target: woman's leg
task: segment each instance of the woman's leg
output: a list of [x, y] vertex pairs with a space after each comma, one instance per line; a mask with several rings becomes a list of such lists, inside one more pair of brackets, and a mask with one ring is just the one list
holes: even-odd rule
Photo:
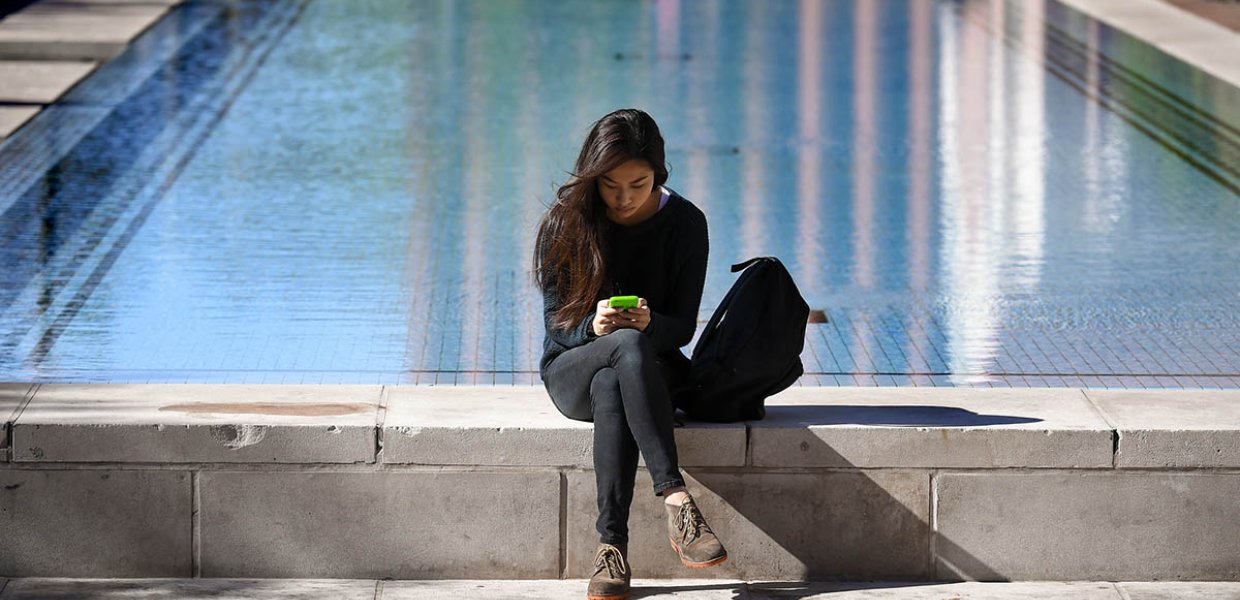
[[628, 521], [635, 484], [635, 477], [638, 465], [638, 449], [626, 420], [617, 371], [613, 368], [605, 367], [596, 372], [590, 387], [590, 394], [594, 417], [593, 452], [599, 514], [596, 526], [602, 542], [619, 546], [626, 545], [628, 540]]
[[673, 410], [664, 378], [660, 371], [652, 345], [643, 333], [630, 329], [622, 329], [559, 355], [548, 368], [545, 384], [558, 409], [569, 418], [595, 421], [595, 466], [599, 489], [600, 533], [608, 544], [627, 537], [627, 519], [636, 467], [634, 444], [645, 458], [657, 493], [683, 486], [684, 482], [678, 468], [672, 421]]

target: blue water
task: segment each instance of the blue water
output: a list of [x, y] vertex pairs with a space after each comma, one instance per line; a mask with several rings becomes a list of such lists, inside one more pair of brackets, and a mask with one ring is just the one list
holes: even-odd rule
[[701, 317], [704, 321], [734, 280], [727, 266], [756, 254], [781, 256], [826, 322], [808, 327], [803, 385], [1238, 388], [1240, 379], [1240, 91], [1052, 1], [518, 2], [272, 0], [250, 4], [190, 1], [0, 146], [0, 381], [535, 384], [542, 338], [541, 305], [528, 273], [534, 228], [593, 120], [617, 107], [640, 106], [658, 119], [667, 142], [672, 187], [703, 209], [710, 224], [711, 252]]

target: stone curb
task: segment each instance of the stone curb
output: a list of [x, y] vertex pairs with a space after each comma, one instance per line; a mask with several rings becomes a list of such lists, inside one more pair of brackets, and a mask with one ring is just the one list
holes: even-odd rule
[[[560, 416], [541, 386], [166, 385], [46, 384], [37, 387], [19, 416], [16, 409], [30, 391], [29, 384], [0, 384], [0, 414], [5, 414], [13, 461], [24, 463], [366, 463], [455, 466], [591, 466], [592, 425]], [[793, 388], [768, 399], [768, 417], [761, 421], [725, 425], [690, 422], [676, 431], [684, 467], [825, 468], [1089, 468], [1240, 468], [1240, 390], [1110, 391], [1057, 389]], [[386, 394], [386, 407], [381, 419], [379, 403]]]

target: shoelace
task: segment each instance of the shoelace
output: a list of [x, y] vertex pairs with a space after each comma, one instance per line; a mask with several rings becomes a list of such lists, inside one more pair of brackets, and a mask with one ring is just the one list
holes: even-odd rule
[[709, 527], [706, 523], [702, 515], [691, 502], [686, 502], [679, 508], [678, 518], [680, 523], [679, 528], [683, 533], [683, 539], [685, 543], [689, 543], [698, 538], [703, 530], [709, 531]]
[[601, 569], [606, 568], [610, 579], [621, 579], [627, 572], [623, 557], [616, 547], [608, 545], [603, 545], [599, 550], [594, 563], [596, 567], [596, 574]]

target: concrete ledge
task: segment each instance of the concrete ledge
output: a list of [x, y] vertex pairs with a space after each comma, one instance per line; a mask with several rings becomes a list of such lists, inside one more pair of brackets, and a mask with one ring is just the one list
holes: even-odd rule
[[0, 142], [8, 137], [38, 113], [40, 109], [39, 107], [30, 107], [20, 106], [16, 107], [4, 106], [0, 106]]
[[1101, 410], [1118, 431], [1117, 468], [1151, 468], [1240, 467], [1240, 390], [1198, 391], [1090, 391], [1085, 393]]
[[306, 385], [278, 386], [244, 385], [126, 385], [52, 384], [41, 385], [12, 428], [15, 462], [153, 462], [174, 463], [197, 462], [367, 463], [375, 461], [375, 433], [381, 386], [358, 385], [326, 386]]
[[[0, 576], [183, 576], [181, 568], [206, 577], [471, 577], [483, 572], [506, 578], [587, 577], [597, 535], [590, 425], [559, 416], [542, 387], [143, 385], [14, 384], [0, 385], [0, 412], [11, 422], [13, 462], [0, 463]], [[733, 555], [727, 564], [705, 572], [685, 571], [668, 548], [661, 499], [653, 496], [645, 470], [639, 471], [630, 526], [632, 561], [640, 576], [760, 579], [1205, 579], [1240, 580], [1239, 470], [1232, 449], [1240, 433], [1235, 392], [1103, 392], [1045, 389], [794, 388], [770, 399], [768, 420], [723, 426], [690, 423], [677, 431], [690, 488]], [[168, 503], [142, 524], [153, 498]], [[109, 557], [93, 563], [82, 558], [86, 550]], [[109, 476], [128, 491], [104, 484]]]
[[880, 390], [843, 388], [826, 391], [821, 388], [793, 387], [767, 400], [767, 419], [750, 424], [752, 461], [755, 467], [941, 467], [972, 468], [1029, 467], [1111, 468], [1112, 462], [1112, 433], [1110, 427], [1077, 389], [968, 389], [884, 388]]
[[[542, 387], [435, 387], [389, 386], [387, 412], [383, 429], [383, 462], [396, 464], [481, 465], [592, 466], [593, 425], [589, 423], [570, 420], [559, 413]], [[746, 428], [743, 424], [696, 424], [676, 430], [677, 449], [683, 466], [740, 466], [745, 464]]]
[[110, 59], [121, 53], [130, 42], [158, 20], [168, 9], [167, 5], [93, 2], [89, 3], [44, 1], [32, 5], [0, 21], [0, 59], [13, 60], [78, 60], [101, 61]]
[[1163, 51], [1235, 86], [1240, 86], [1240, 55], [1234, 50], [1240, 42], [1240, 34], [1167, 3], [1156, 0], [1058, 0], [1063, 3], [1097, 20], [1145, 41]]
[[15, 61], [0, 61], [0, 102], [40, 104], [50, 104], [85, 77], [96, 67], [95, 63], [87, 62]]

